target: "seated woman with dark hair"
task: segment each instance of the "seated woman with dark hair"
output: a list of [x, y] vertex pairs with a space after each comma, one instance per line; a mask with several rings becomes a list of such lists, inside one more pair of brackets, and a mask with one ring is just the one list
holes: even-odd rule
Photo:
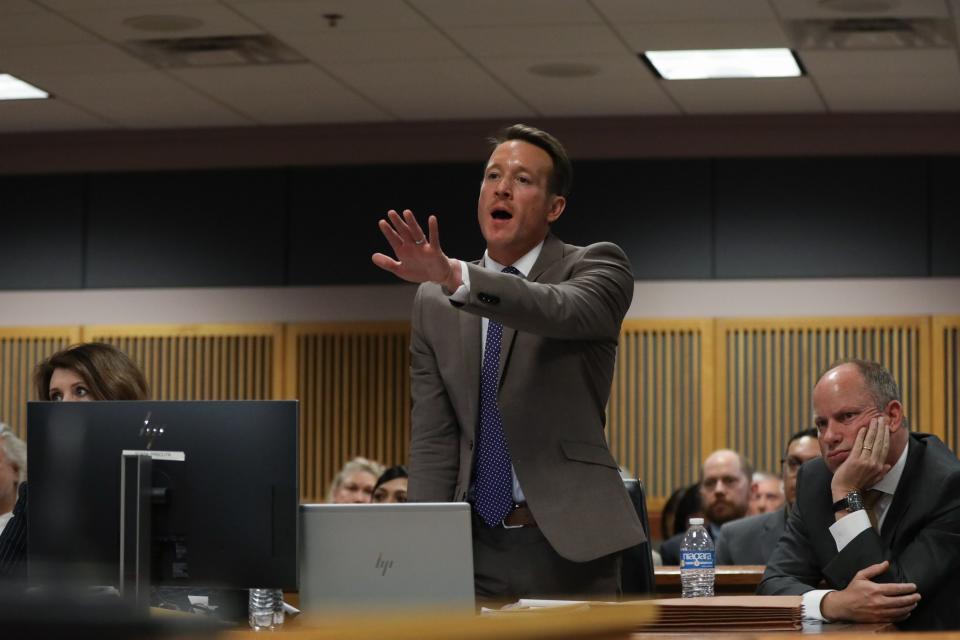
[[[103, 343], [84, 343], [67, 348], [52, 355], [37, 366], [33, 378], [38, 400], [53, 401], [146, 400], [148, 395], [146, 378], [134, 362], [124, 353], [111, 345]], [[17, 502], [11, 519], [0, 536], [0, 578], [23, 583], [26, 579], [27, 535], [27, 481], [20, 484]]]
[[407, 502], [408, 472], [405, 465], [397, 465], [389, 468], [381, 474], [376, 483], [373, 490], [372, 499], [372, 503], [402, 503]]

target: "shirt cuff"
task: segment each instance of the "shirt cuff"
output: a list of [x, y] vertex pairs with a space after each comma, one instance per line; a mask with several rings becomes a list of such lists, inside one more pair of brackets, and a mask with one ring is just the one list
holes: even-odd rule
[[822, 601], [826, 594], [830, 593], [833, 590], [812, 590], [802, 594], [802, 615], [805, 620], [815, 620], [826, 621], [826, 618], [822, 614], [820, 606]]
[[865, 510], [859, 510], [851, 513], [832, 524], [829, 528], [837, 546], [837, 552], [841, 551], [854, 539], [862, 532], [872, 526], [870, 522], [868, 514]]
[[469, 269], [466, 262], [460, 260], [461, 276], [462, 284], [452, 293], [448, 297], [453, 302], [462, 303], [466, 303], [468, 300], [470, 289]]

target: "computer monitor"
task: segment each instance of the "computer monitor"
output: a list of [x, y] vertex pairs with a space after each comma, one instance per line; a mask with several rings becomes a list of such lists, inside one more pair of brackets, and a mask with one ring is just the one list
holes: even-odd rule
[[227, 588], [275, 587], [294, 591], [297, 587], [298, 407], [295, 401], [106, 401], [98, 402], [32, 402], [28, 404], [29, 501], [28, 506], [28, 577], [31, 585], [63, 584], [64, 580], [93, 585], [119, 585], [121, 461], [123, 451], [151, 451], [153, 497], [151, 501], [151, 582], [155, 585]]

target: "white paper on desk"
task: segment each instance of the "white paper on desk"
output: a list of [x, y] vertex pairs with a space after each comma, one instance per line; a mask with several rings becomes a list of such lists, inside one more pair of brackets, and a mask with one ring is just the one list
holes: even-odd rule
[[539, 608], [558, 607], [576, 605], [586, 604], [586, 601], [559, 600], [543, 599], [520, 599], [516, 604], [516, 608]]

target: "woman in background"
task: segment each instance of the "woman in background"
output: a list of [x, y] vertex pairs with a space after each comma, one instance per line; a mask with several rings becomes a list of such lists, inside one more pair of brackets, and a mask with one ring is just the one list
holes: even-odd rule
[[[34, 385], [39, 400], [52, 401], [145, 400], [148, 395], [148, 386], [142, 372], [125, 353], [110, 345], [103, 343], [84, 343], [59, 351], [39, 364], [34, 371]], [[26, 579], [27, 537], [27, 481], [20, 484], [18, 499], [11, 519], [0, 536], [0, 578], [23, 583]]]
[[404, 465], [397, 465], [389, 468], [381, 474], [376, 483], [373, 490], [372, 499], [372, 503], [407, 503], [408, 473]]
[[371, 502], [374, 486], [384, 469], [380, 463], [363, 457], [356, 457], [347, 462], [334, 479], [328, 493], [327, 502], [336, 504], [367, 503]]

